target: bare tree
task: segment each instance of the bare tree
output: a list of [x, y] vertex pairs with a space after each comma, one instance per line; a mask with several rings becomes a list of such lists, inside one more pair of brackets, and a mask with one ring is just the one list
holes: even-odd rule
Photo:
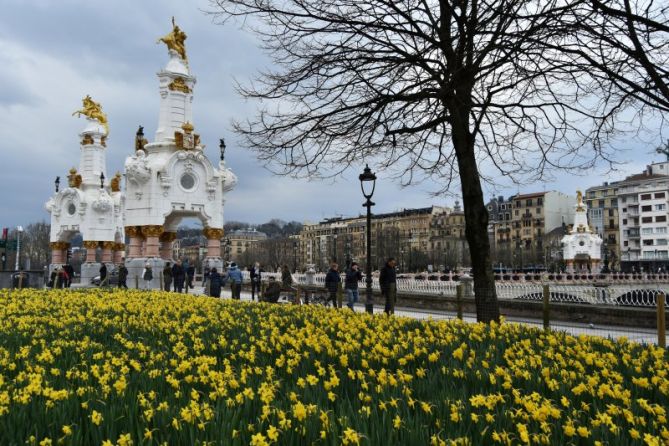
[[[219, 20], [237, 16], [260, 37], [265, 50], [271, 55], [277, 70], [263, 72], [252, 85], [238, 87], [245, 97], [263, 101], [257, 118], [235, 124], [248, 146], [277, 173], [315, 177], [342, 172], [351, 165], [369, 161], [400, 176], [405, 184], [429, 177], [440, 180], [445, 190], [461, 185], [466, 223], [466, 237], [470, 247], [478, 321], [499, 319], [487, 230], [488, 220], [481, 183], [499, 175], [526, 181], [541, 179], [550, 168], [589, 169], [598, 159], [609, 160], [605, 147], [620, 114], [626, 111], [619, 105], [600, 100], [598, 78], [589, 74], [584, 61], [562, 50], [579, 30], [570, 20], [581, 12], [582, 2], [560, 0], [213, 0]], [[481, 166], [493, 173], [484, 178]]]

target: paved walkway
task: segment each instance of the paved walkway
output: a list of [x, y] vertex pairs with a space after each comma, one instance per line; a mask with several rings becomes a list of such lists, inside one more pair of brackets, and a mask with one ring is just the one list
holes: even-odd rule
[[[613, 339], [624, 337], [630, 340], [642, 343], [658, 343], [657, 334], [655, 330], [639, 328], [597, 325], [582, 323], [557, 322], [550, 325], [553, 330], [563, 331], [575, 336], [586, 335], [609, 337]], [[426, 310], [404, 307], [396, 307], [395, 315], [424, 320], [428, 319], [437, 320], [447, 320], [456, 318], [456, 312], [432, 310]], [[507, 317], [506, 322], [519, 323], [540, 328], [544, 327], [542, 319], [529, 319], [513, 317]], [[241, 301], [251, 301], [251, 292], [242, 290]], [[468, 322], [477, 322], [474, 314], [464, 314], [464, 320]], [[230, 299], [231, 295], [229, 288], [223, 288], [221, 298]], [[196, 287], [191, 291], [197, 295], [205, 294], [203, 287]], [[374, 314], [382, 313], [385, 308], [381, 305], [374, 305]], [[356, 311], [364, 312], [364, 304], [359, 303], [354, 306]]]

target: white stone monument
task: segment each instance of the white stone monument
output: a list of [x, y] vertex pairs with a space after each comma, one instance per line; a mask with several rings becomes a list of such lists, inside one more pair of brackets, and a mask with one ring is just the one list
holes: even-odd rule
[[120, 187], [121, 176], [119, 172], [109, 181], [106, 169], [106, 144], [108, 133], [107, 117], [102, 111], [100, 104], [93, 101], [88, 95], [83, 99], [83, 108], [73, 114], [84, 115], [87, 121], [86, 126], [80, 134], [80, 160], [78, 169], [73, 167], [69, 172], [67, 186], [56, 192], [46, 203], [46, 209], [51, 215], [51, 230], [50, 237], [52, 256], [50, 271], [66, 262], [66, 252], [70, 245], [70, 239], [78, 233], [82, 235], [86, 256], [81, 271], [81, 284], [89, 284], [91, 279], [99, 274], [101, 263], [96, 261], [97, 250], [101, 249], [101, 262], [105, 263], [110, 272], [114, 263], [120, 263], [124, 254], [123, 205], [124, 197]]
[[581, 272], [599, 273], [601, 270], [601, 248], [602, 240], [600, 236], [594, 232], [588, 224], [587, 215], [587, 207], [583, 201], [582, 193], [577, 190], [577, 203], [575, 206], [575, 211], [574, 222], [568, 234], [562, 238], [563, 256], [568, 273]]
[[207, 243], [206, 266], [222, 268], [220, 240], [223, 236], [223, 222], [224, 194], [234, 188], [237, 178], [225, 165], [222, 152], [218, 167], [205, 157], [199, 135], [195, 131], [192, 109], [193, 91], [196, 80], [190, 71], [186, 56], [184, 41], [186, 36], [173, 21], [173, 31], [159, 40], [167, 45], [170, 58], [165, 68], [158, 73], [160, 101], [158, 125], [154, 142], [148, 142], [144, 137], [142, 127], [138, 131], [135, 144], [135, 153], [127, 158], [125, 164], [126, 185], [125, 218], [125, 232], [129, 237], [126, 265], [129, 271], [128, 284], [142, 283], [141, 275], [146, 263], [151, 264], [153, 268], [152, 288], [161, 288], [161, 273], [166, 261], [172, 262], [172, 246], [178, 225], [184, 218], [195, 217], [202, 222]]

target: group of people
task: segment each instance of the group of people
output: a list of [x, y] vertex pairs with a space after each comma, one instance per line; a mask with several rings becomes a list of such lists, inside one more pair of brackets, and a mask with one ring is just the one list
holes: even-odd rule
[[74, 269], [70, 263], [54, 268], [50, 275], [49, 281], [47, 285], [50, 288], [56, 288], [60, 289], [65, 288], [70, 288], [74, 274]]
[[[394, 314], [397, 290], [396, 287], [396, 260], [393, 258], [389, 258], [380, 272], [379, 281], [382, 295], [385, 301], [385, 306], [384, 311], [388, 314]], [[359, 283], [363, 277], [357, 262], [353, 262], [348, 270], [344, 272], [344, 291], [347, 297], [347, 305], [352, 311], [359, 298]], [[334, 307], [339, 307], [342, 305], [337, 302], [337, 295], [342, 279], [337, 262], [332, 262], [325, 278], [325, 287], [328, 292], [327, 304], [331, 301]]]
[[[166, 262], [163, 272], [163, 289], [166, 291], [172, 291], [182, 293], [194, 288], [195, 266], [186, 261], [177, 260], [172, 266], [171, 262]], [[153, 279], [152, 273], [145, 268], [143, 275], [144, 280], [148, 280], [149, 281]], [[150, 273], [150, 277], [144, 276], [148, 272]], [[146, 265], [150, 268], [150, 265]]]
[[227, 270], [221, 274], [216, 268], [206, 269], [204, 275], [203, 284], [207, 290], [207, 294], [212, 297], [220, 297], [221, 291], [226, 282], [231, 284], [232, 299], [239, 300], [241, 299], [241, 292], [243, 277], [242, 273], [235, 262], [232, 262]]

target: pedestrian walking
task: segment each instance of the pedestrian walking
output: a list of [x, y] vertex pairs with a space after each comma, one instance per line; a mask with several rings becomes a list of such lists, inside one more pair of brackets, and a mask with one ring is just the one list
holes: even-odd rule
[[173, 265], [172, 270], [172, 275], [174, 286], [174, 291], [179, 293], [183, 292], [183, 288], [185, 279], [185, 273], [181, 264], [181, 260], [177, 260], [175, 264]]
[[163, 270], [163, 278], [164, 290], [168, 292], [171, 290], [171, 285], [173, 280], [172, 271], [172, 267], [170, 262], [166, 262], [165, 266]]
[[65, 284], [65, 288], [70, 288], [71, 286], [72, 280], [74, 277], [74, 269], [72, 265], [68, 263], [63, 266], [63, 268], [67, 274], [67, 279]]
[[359, 281], [362, 280], [362, 274], [357, 263], [353, 262], [348, 270], [345, 275], [345, 289], [347, 297], [347, 306], [352, 310], [354, 310], [354, 304], [358, 302], [359, 296], [359, 288], [358, 290]]
[[188, 291], [188, 289], [192, 289], [194, 288], [194, 284], [195, 266], [191, 264], [187, 264], [189, 265], [185, 268], [186, 274], [186, 294]]
[[[100, 278], [100, 282], [99, 286], [101, 287], [107, 285], [107, 268], [106, 266], [103, 262], [99, 270]], [[65, 282], [66, 280], [67, 282], [67, 274], [63, 268]]]
[[120, 266], [119, 268], [118, 277], [118, 288], [123, 288], [127, 289], [128, 288], [126, 283], [128, 275], [128, 270], [124, 263], [124, 258], [123, 261]]
[[222, 285], [222, 277], [218, 272], [216, 268], [212, 268], [208, 273], [209, 291], [209, 296], [214, 297], [220, 298], [221, 291]]
[[338, 265], [336, 262], [332, 262], [329, 270], [326, 275], [325, 280], [325, 287], [328, 292], [328, 298], [326, 302], [327, 304], [332, 299], [333, 307], [337, 308], [337, 292], [341, 282], [341, 278], [340, 274], [338, 270]]
[[260, 301], [261, 276], [260, 263], [256, 262], [250, 269], [251, 288], [252, 294], [252, 302], [255, 298], [256, 292], [258, 295], [258, 300]]
[[396, 259], [390, 257], [380, 272], [379, 281], [381, 292], [385, 300], [385, 308], [384, 310], [386, 314], [394, 314], [394, 310], [396, 299]]
[[147, 262], [144, 269], [142, 273], [142, 278], [144, 281], [145, 289], [147, 290], [151, 289], [151, 282], [153, 279], [153, 273], [151, 264]]
[[241, 296], [241, 290], [242, 282], [243, 278], [242, 273], [237, 266], [235, 262], [232, 262], [228, 271], [228, 280], [231, 285], [232, 295], [232, 299], [240, 300]]

